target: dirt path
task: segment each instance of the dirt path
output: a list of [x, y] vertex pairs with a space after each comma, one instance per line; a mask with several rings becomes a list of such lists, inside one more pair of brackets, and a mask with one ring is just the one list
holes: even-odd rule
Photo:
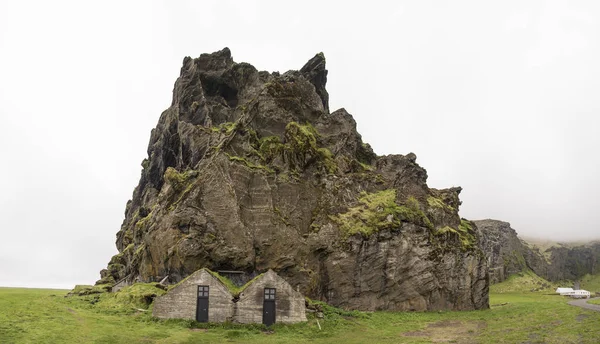
[[428, 325], [424, 330], [406, 332], [402, 334], [405, 337], [421, 337], [429, 340], [433, 343], [453, 343], [468, 344], [477, 343], [476, 337], [479, 332], [488, 325], [483, 321], [469, 321], [445, 320], [428, 324]]
[[598, 298], [586, 299], [579, 299], [572, 301], [568, 302], [569, 305], [575, 306], [600, 312], [600, 305], [598, 305], [588, 304], [587, 302], [594, 299], [600, 299], [600, 297], [596, 297]]

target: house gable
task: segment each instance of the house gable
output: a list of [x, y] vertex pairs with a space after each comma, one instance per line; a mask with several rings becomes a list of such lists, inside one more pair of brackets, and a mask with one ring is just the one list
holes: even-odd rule
[[233, 318], [233, 295], [223, 283], [210, 272], [206, 269], [200, 269], [189, 276], [174, 287], [166, 294], [156, 299], [154, 305], [153, 312], [153, 316], [164, 319], [170, 318], [191, 319], [195, 319], [196, 315], [198, 286], [208, 286], [210, 290], [208, 317], [210, 322], [218, 322], [231, 321]]
[[239, 299], [235, 304], [235, 321], [241, 323], [261, 323], [263, 318], [263, 312], [264, 294], [265, 288], [274, 288], [276, 291], [276, 322], [285, 323], [293, 323], [306, 321], [305, 308], [305, 300], [301, 293], [297, 291], [284, 279], [271, 270], [269, 270], [249, 283], [239, 294]]

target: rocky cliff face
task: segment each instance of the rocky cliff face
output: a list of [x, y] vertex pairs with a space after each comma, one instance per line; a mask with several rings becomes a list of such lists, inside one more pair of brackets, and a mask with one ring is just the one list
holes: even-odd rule
[[479, 220], [474, 222], [481, 232], [481, 238], [482, 248], [486, 254], [490, 271], [490, 283], [497, 283], [506, 279], [509, 275], [520, 272], [526, 269], [530, 269], [538, 275], [551, 281], [576, 280], [587, 274], [596, 274], [600, 272], [600, 242], [595, 242], [577, 245], [556, 243], [547, 248], [526, 241], [519, 238], [515, 230], [511, 228], [509, 223], [495, 220]]
[[543, 277], [546, 276], [547, 263], [544, 257], [539, 251], [533, 249], [519, 238], [515, 230], [511, 228], [509, 223], [495, 220], [483, 220], [473, 221], [481, 231], [482, 237], [482, 248], [486, 254], [488, 261], [490, 276], [490, 281], [492, 284], [502, 282], [509, 276], [527, 269], [533, 270], [537, 274]]
[[157, 127], [152, 132], [140, 181], [127, 205], [121, 230], [117, 234], [118, 254], [112, 258], [99, 283], [113, 283], [118, 280], [156, 281], [166, 276], [174, 283], [202, 267], [218, 270], [240, 270], [251, 273], [273, 269], [306, 295], [345, 308], [367, 310], [398, 310], [479, 309], [488, 307], [488, 277], [486, 259], [479, 247], [479, 233], [475, 225], [458, 216], [460, 188], [438, 190], [427, 187], [427, 171], [418, 165], [414, 154], [377, 156], [356, 131], [356, 122], [343, 108], [330, 113], [326, 88], [327, 72], [323, 54], [318, 54], [299, 70], [282, 74], [258, 71], [248, 63], [234, 63], [228, 48], [193, 59], [186, 56], [174, 88], [172, 104], [160, 117]]
[[546, 256], [548, 256], [549, 264], [546, 275], [547, 279], [555, 281], [560, 280], [577, 280], [587, 274], [596, 274], [600, 273], [600, 242], [593, 242], [588, 244], [574, 245], [569, 245], [561, 244], [551, 247], [546, 250]]

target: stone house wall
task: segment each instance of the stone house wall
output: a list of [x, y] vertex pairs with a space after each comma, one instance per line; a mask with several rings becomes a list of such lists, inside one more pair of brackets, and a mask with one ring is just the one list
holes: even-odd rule
[[250, 284], [247, 288], [242, 291], [239, 296], [239, 300], [235, 304], [235, 311], [234, 318], [236, 322], [243, 323], [262, 323], [263, 313], [264, 288], [276, 288], [276, 323], [294, 323], [307, 321], [305, 311], [305, 300], [302, 294], [292, 288], [293, 287], [271, 269]]
[[209, 322], [219, 322], [232, 321], [234, 309], [233, 296], [227, 287], [205, 269], [202, 269], [195, 272], [166, 294], [157, 298], [154, 303], [153, 312], [153, 316], [162, 319], [175, 318], [196, 320], [197, 296], [198, 285], [205, 285], [209, 286], [209, 307], [208, 316]]

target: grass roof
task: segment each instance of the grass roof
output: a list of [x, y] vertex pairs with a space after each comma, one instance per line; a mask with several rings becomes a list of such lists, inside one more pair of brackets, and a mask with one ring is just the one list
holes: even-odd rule
[[234, 297], [239, 297], [242, 291], [243, 291], [251, 284], [263, 275], [262, 273], [258, 275], [246, 283], [242, 286], [237, 286], [228, 278], [219, 274], [218, 273], [206, 268], [203, 269], [205, 270], [219, 280], [222, 284], [226, 286], [229, 291], [231, 292]]
[[[218, 273], [207, 268], [203, 268], [199, 270], [204, 270], [210, 274], [222, 283], [234, 297], [239, 297], [242, 291], [243, 291], [252, 283], [262, 276], [263, 274], [258, 275], [246, 283], [242, 286], [237, 286], [227, 277], [223, 276]], [[190, 278], [193, 274], [190, 275], [176, 284], [170, 287], [169, 290], [173, 289], [180, 285]]]

